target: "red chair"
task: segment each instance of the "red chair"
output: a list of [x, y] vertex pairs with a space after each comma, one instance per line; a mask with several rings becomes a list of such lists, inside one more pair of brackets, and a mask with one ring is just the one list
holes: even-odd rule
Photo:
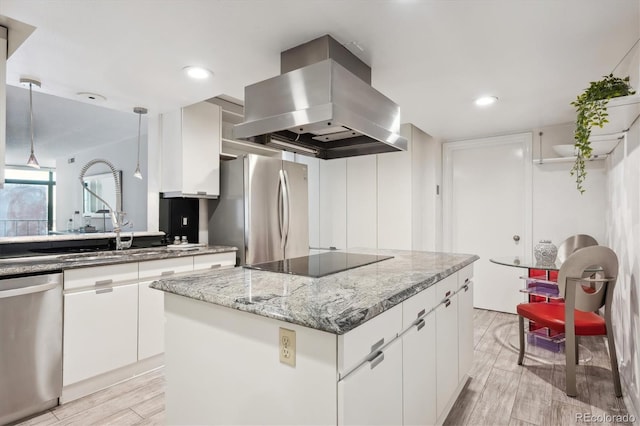
[[[588, 336], [607, 335], [611, 367], [616, 397], [621, 397], [622, 395], [615, 344], [612, 335], [611, 308], [618, 271], [618, 258], [611, 249], [603, 246], [592, 246], [579, 249], [569, 256], [561, 266], [558, 276], [559, 294], [564, 296], [564, 303], [524, 303], [518, 305], [520, 348], [518, 364], [522, 366], [524, 355], [524, 317], [540, 325], [565, 334], [566, 378], [566, 395], [576, 397], [576, 364], [578, 363], [577, 336]], [[584, 272], [592, 269], [597, 266], [602, 270], [595, 274]], [[605, 309], [603, 317], [596, 313], [603, 305]]]

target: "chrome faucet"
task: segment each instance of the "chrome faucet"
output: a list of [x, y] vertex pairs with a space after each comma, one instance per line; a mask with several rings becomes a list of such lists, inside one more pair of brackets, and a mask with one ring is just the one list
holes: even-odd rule
[[[123, 227], [129, 224], [129, 221], [125, 222], [124, 218], [126, 214], [122, 211], [121, 200], [121, 184], [119, 175], [116, 169], [111, 162], [103, 159], [95, 159], [90, 161], [82, 167], [79, 177], [83, 189], [87, 191], [107, 206], [110, 212], [110, 216], [113, 226], [113, 230], [116, 235], [116, 250], [121, 250], [130, 248], [133, 241], [133, 232], [131, 232], [130, 240], [125, 242], [121, 241], [121, 232]], [[115, 182], [116, 202], [116, 208], [115, 210], [102, 198], [84, 184], [84, 177], [89, 168], [98, 163], [106, 164], [111, 170]]]

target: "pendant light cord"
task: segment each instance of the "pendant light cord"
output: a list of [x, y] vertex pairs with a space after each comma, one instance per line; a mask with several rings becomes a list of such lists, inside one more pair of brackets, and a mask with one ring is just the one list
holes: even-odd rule
[[30, 120], [30, 124], [31, 146], [31, 155], [34, 155], [34, 131], [33, 118], [32, 97], [32, 84], [30, 81], [29, 86], [29, 98]]
[[137, 146], [137, 165], [139, 168], [140, 150], [140, 146], [141, 126], [141, 118], [142, 114], [140, 111], [138, 114], [139, 118], [138, 127]]
[[617, 69], [624, 61], [638, 44], [640, 41], [640, 37], [626, 53], [614, 68], [611, 72], [612, 75]]

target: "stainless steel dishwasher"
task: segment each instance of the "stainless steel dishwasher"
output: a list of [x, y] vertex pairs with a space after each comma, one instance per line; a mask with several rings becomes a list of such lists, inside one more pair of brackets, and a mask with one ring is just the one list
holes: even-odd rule
[[62, 324], [63, 318], [62, 273], [0, 279], [0, 424], [8, 423], [45, 410], [58, 404], [62, 388]]

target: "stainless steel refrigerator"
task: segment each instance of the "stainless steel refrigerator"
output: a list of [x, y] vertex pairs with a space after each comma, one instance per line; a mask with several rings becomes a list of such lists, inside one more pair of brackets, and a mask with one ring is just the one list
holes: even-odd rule
[[251, 154], [233, 160], [221, 162], [220, 195], [217, 200], [211, 200], [209, 206], [209, 244], [233, 245], [238, 248], [237, 260], [239, 265], [250, 264], [286, 259], [309, 255], [308, 192], [307, 165]]

